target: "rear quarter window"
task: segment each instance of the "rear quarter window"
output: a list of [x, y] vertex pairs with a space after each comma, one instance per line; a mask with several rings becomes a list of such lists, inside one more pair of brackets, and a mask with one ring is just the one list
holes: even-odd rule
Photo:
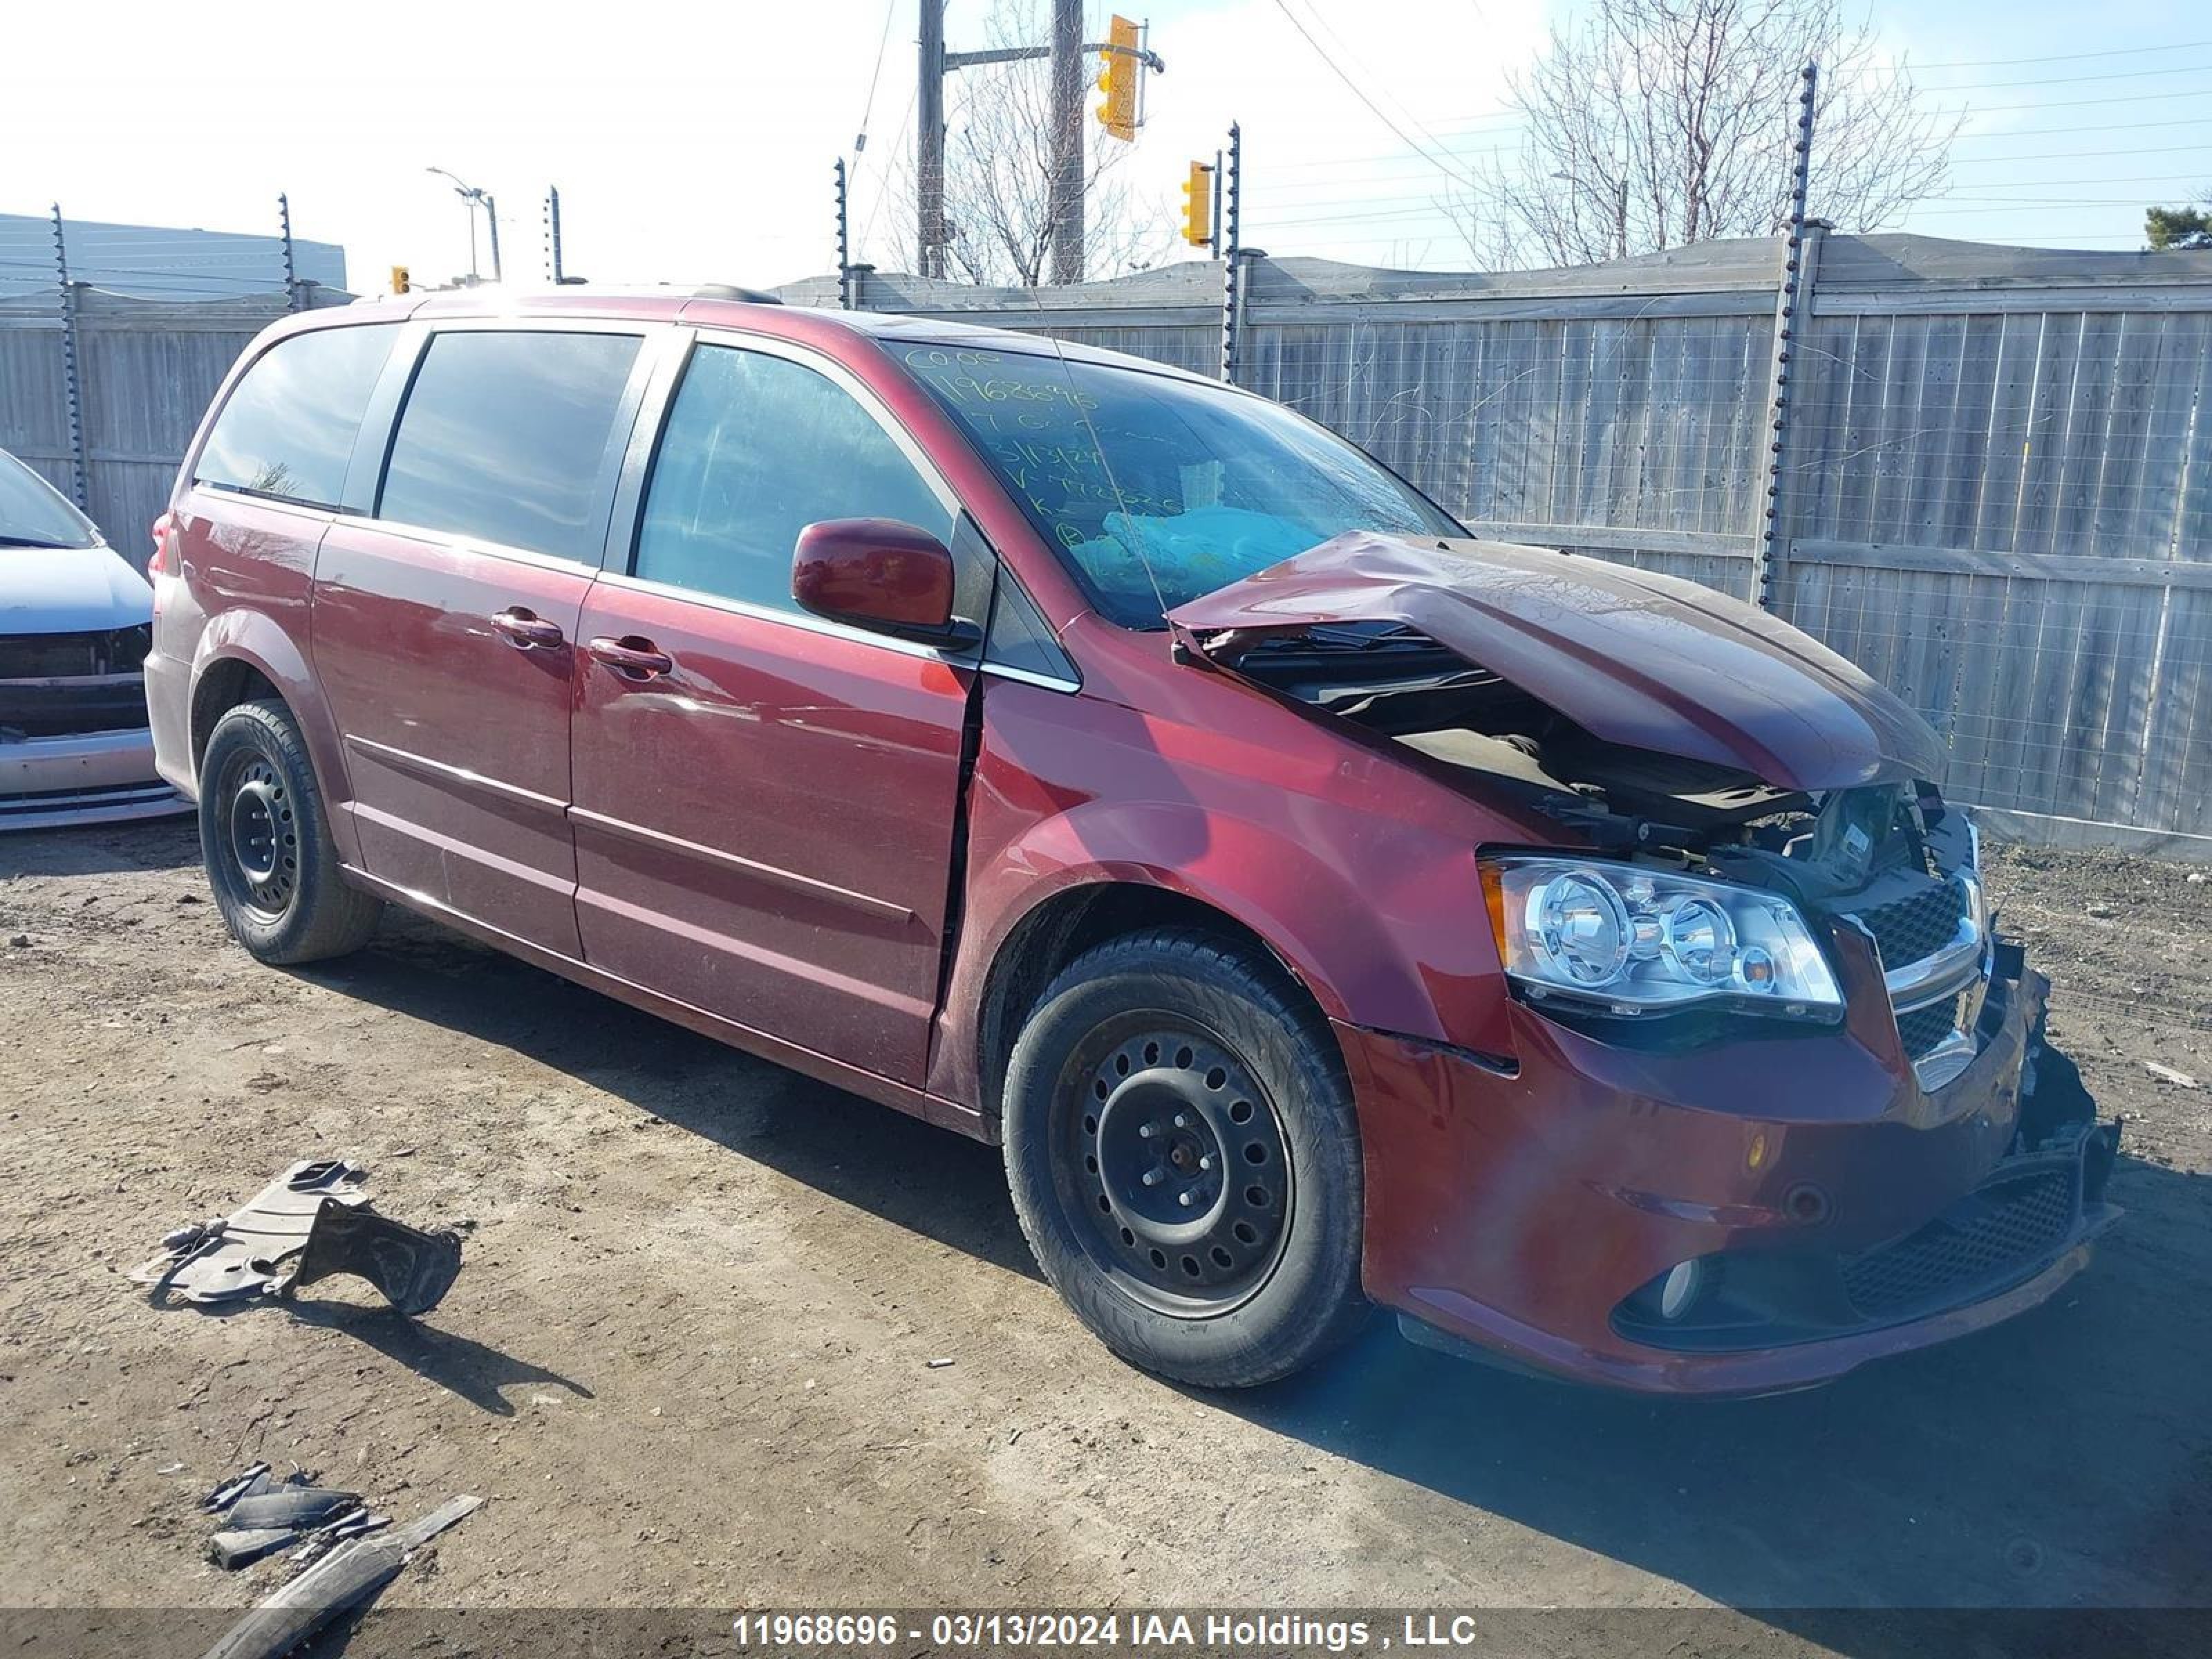
[[368, 401], [398, 333], [389, 324], [333, 327], [292, 336], [276, 343], [246, 371], [221, 411], [195, 468], [196, 483], [328, 508], [338, 506], [351, 453]]

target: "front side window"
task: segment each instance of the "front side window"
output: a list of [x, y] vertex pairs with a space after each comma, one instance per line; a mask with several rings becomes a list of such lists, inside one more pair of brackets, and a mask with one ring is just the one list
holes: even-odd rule
[[1158, 627], [1162, 612], [1352, 530], [1432, 537], [1465, 534], [1446, 514], [1354, 447], [1266, 399], [1146, 370], [1018, 352], [915, 344], [902, 353], [907, 368], [969, 437], [1034, 526], [1057, 548], [1108, 617], [1127, 628]]
[[636, 336], [582, 332], [456, 331], [434, 336], [404, 402], [377, 507], [380, 518], [586, 563], [598, 562], [608, 507], [605, 477], [617, 446], [627, 438], [614, 427], [641, 342]]
[[653, 465], [636, 544], [634, 574], [648, 580], [773, 608], [793, 610], [790, 568], [799, 532], [810, 523], [836, 519], [878, 518], [899, 520], [949, 541], [953, 517], [890, 434], [850, 393], [816, 370], [781, 357], [729, 347], [701, 345], [685, 371]]
[[199, 483], [332, 509], [339, 504], [349, 463], [368, 404], [398, 333], [392, 325], [334, 326], [292, 336], [276, 343], [248, 368], [223, 407], [198, 461], [194, 479]]

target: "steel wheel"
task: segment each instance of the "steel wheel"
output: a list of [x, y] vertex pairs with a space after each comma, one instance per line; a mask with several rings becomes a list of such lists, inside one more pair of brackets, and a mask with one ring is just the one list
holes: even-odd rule
[[261, 916], [272, 920], [283, 916], [297, 890], [299, 876], [299, 841], [295, 807], [283, 777], [264, 757], [250, 753], [240, 755], [228, 770], [218, 795], [219, 826], [241, 901]]
[[1063, 1202], [1081, 1227], [1086, 1250], [1132, 1297], [1162, 1312], [1192, 1320], [1210, 1317], [1239, 1306], [1262, 1287], [1281, 1258], [1292, 1211], [1294, 1177], [1279, 1119], [1267, 1091], [1229, 1046], [1199, 1026], [1152, 1013], [1133, 1015], [1094, 1032], [1073, 1057], [1064, 1075], [1057, 1139]]

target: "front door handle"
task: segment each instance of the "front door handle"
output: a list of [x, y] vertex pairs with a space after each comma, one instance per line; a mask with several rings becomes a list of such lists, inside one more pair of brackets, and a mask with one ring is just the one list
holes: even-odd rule
[[543, 618], [522, 606], [510, 606], [490, 617], [491, 625], [520, 650], [552, 648], [564, 642], [564, 632], [556, 623]]
[[611, 637], [599, 636], [590, 639], [586, 647], [588, 653], [626, 678], [641, 681], [668, 675], [674, 666], [672, 658], [648, 640], [635, 636]]

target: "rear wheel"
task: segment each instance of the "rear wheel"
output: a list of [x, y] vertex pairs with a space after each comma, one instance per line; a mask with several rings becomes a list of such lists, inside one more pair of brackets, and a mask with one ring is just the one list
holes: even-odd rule
[[1362, 1189], [1356, 1125], [1340, 1061], [1324, 1022], [1274, 965], [1195, 932], [1163, 930], [1105, 943], [1066, 968], [1041, 1000], [1014, 1045], [1006, 1090], [1005, 1152], [1016, 1208], [1041, 1267], [1081, 1319], [1116, 1352], [1147, 1370], [1199, 1385], [1244, 1386], [1271, 1381], [1312, 1362], [1354, 1329], [1366, 1307], [1358, 1285]]
[[203, 855], [217, 907], [234, 937], [260, 961], [280, 964], [303, 963], [349, 953], [362, 945], [374, 932], [381, 907], [376, 899], [344, 884], [330, 838], [327, 818], [297, 726], [282, 703], [260, 700], [235, 706], [219, 719], [206, 744], [200, 771], [199, 822]]

